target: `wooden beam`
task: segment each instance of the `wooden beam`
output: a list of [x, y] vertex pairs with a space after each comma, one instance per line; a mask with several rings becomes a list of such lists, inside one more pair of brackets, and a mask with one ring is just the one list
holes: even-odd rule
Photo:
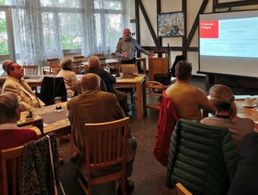
[[195, 20], [193, 24], [188, 37], [186, 41], [186, 45], [187, 49], [189, 47], [195, 32], [198, 26], [199, 20], [199, 14], [203, 13], [209, 1], [210, 0], [203, 0], [202, 4], [199, 10], [197, 15], [196, 16]]
[[140, 40], [140, 27], [139, 22], [140, 24], [139, 17], [139, 5], [138, 0], [135, 0], [135, 10], [136, 24], [136, 39], [139, 40]]
[[[161, 47], [157, 48], [154, 46], [143, 46], [144, 49], [148, 50], [152, 50], [156, 53], [166, 53], [168, 51], [168, 47]], [[170, 47], [170, 50], [173, 51], [182, 51], [183, 49], [183, 47]]]
[[145, 9], [143, 5], [141, 0], [138, 0], [139, 6], [140, 7], [145, 20], [147, 24], [148, 28], [150, 31], [152, 38], [155, 43], [155, 44], [158, 48], [159, 44], [158, 40], [153, 29], [150, 21], [147, 14]]
[[187, 19], [186, 21], [187, 15], [187, 2], [186, 0], [182, 0], [182, 10], [184, 14], [185, 21], [184, 22], [184, 27], [185, 31], [184, 29], [185, 32], [183, 38], [182, 36], [182, 40], [183, 52], [182, 53], [185, 58], [187, 58], [187, 54], [186, 49], [187, 49], [186, 45], [187, 47], [186, 43], [187, 31], [187, 25], [186, 23]]
[[[157, 22], [158, 20], [158, 16], [161, 12], [161, 0], [157, 0]], [[162, 45], [162, 38], [158, 36], [158, 32], [157, 30], [158, 44], [159, 42], [158, 47], [161, 47]]]

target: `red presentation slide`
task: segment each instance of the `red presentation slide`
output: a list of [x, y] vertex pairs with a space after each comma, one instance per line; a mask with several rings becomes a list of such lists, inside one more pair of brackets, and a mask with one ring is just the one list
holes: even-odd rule
[[200, 24], [200, 38], [218, 38], [219, 25], [218, 20], [212, 20], [210, 21], [201, 21]]

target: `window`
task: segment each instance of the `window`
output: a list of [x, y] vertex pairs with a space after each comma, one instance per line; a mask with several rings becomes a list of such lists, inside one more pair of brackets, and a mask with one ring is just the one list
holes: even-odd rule
[[8, 48], [8, 41], [7, 26], [6, 13], [4, 11], [0, 11], [0, 55], [7, 55], [9, 53]]
[[107, 53], [115, 51], [117, 41], [121, 35], [122, 29], [124, 27], [125, 15], [124, 9], [126, 0], [40, 0], [37, 1], [33, 0], [5, 0], [7, 1], [0, 0], [0, 3], [8, 3], [12, 6], [15, 37], [15, 44], [16, 58], [21, 58], [22, 62], [27, 63], [32, 63], [43, 64], [44, 59], [52, 57], [57, 57], [61, 58], [63, 54], [63, 50], [68, 51], [80, 51], [84, 55], [90, 55], [97, 52]]
[[60, 33], [61, 37], [61, 45], [62, 49], [76, 49], [81, 48], [82, 41], [81, 38], [81, 28], [82, 24], [81, 19], [81, 14], [71, 13], [60, 13], [59, 16]]

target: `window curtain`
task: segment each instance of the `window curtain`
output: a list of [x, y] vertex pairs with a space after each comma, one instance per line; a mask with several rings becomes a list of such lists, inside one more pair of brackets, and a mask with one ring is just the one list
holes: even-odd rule
[[94, 53], [101, 53], [109, 55], [111, 53], [115, 52], [116, 44], [118, 40], [122, 35], [122, 29], [127, 25], [126, 21], [126, 17], [127, 13], [125, 8], [127, 7], [127, 1], [125, 0], [82, 0], [83, 27], [83, 31], [84, 37], [82, 45], [82, 54], [86, 56], [91, 55]]
[[21, 63], [32, 64], [38, 64], [43, 65], [46, 58], [63, 58], [63, 49], [81, 49], [81, 55], [88, 56], [97, 53], [109, 54], [115, 51], [116, 44], [118, 40], [122, 35], [122, 30], [126, 25], [126, 0], [40, 0], [10, 0], [13, 8], [13, 15], [15, 38], [16, 55], [21, 61]]
[[13, 10], [13, 16], [15, 23], [15, 38], [16, 42], [19, 47], [16, 47], [16, 52], [19, 52], [20, 57], [22, 63], [27, 64], [42, 64], [44, 60], [44, 50], [42, 28], [42, 23], [40, 9], [40, 0], [16, 0], [12, 2], [14, 3], [16, 9]]

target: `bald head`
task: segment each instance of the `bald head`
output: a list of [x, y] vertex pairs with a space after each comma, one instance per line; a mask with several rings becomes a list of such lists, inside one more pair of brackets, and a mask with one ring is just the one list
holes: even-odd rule
[[17, 97], [13, 93], [9, 92], [6, 92], [0, 95], [0, 124], [8, 122], [15, 122], [18, 117], [19, 106]]
[[89, 74], [86, 74], [82, 77], [81, 82], [81, 86], [83, 91], [90, 90], [99, 90], [100, 88], [100, 81], [101, 81], [99, 76], [95, 74], [91, 73], [87, 73]]
[[129, 28], [125, 28], [123, 31], [123, 39], [125, 40], [129, 40], [129, 39], [131, 36], [131, 32]]
[[88, 60], [90, 67], [97, 68], [101, 67], [100, 66], [99, 56], [98, 58], [98, 56], [91, 56]]

